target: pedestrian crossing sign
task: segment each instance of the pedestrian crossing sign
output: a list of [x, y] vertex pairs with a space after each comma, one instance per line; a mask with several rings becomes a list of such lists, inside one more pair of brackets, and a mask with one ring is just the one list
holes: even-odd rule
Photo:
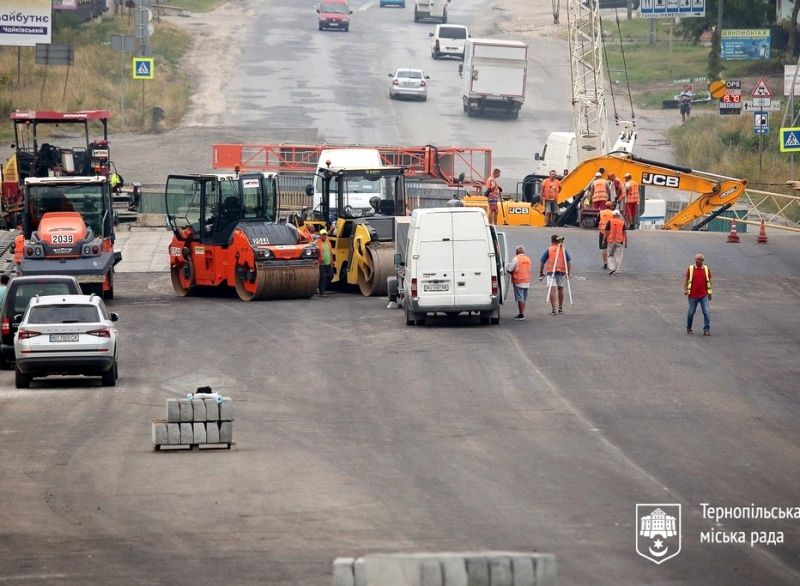
[[134, 80], [142, 79], [143, 80], [150, 80], [154, 79], [154, 59], [145, 57], [134, 57], [133, 60], [132, 72]]
[[780, 149], [781, 152], [800, 152], [800, 127], [794, 127], [790, 128], [780, 128], [780, 134], [781, 138]]

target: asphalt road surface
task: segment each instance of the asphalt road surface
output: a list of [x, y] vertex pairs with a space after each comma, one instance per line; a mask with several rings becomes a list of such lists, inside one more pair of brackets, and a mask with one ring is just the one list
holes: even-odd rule
[[[431, 321], [426, 328], [407, 328], [401, 311], [385, 309], [385, 300], [341, 292], [325, 299], [248, 303], [229, 296], [175, 298], [166, 273], [119, 274], [113, 309], [119, 313], [123, 345], [119, 386], [110, 390], [88, 380], [58, 378], [35, 383], [30, 390], [14, 390], [12, 373], [0, 372], [3, 458], [0, 462], [0, 581], [7, 583], [223, 583], [328, 584], [333, 557], [381, 551], [516, 549], [556, 553], [561, 584], [796, 584], [800, 575], [798, 520], [730, 520], [719, 526], [702, 517], [700, 502], [718, 506], [796, 506], [800, 462], [796, 350], [800, 342], [798, 237], [775, 235], [762, 247], [750, 235], [740, 246], [725, 244], [723, 234], [635, 233], [620, 277], [600, 272], [595, 233], [569, 230], [566, 244], [575, 262], [574, 302], [562, 316], [549, 316], [543, 285], [533, 286], [526, 322], [512, 322], [515, 307], [505, 305], [500, 327], [478, 326], [467, 321]], [[157, 453], [152, 451], [149, 421], [163, 417], [164, 402], [207, 384], [235, 398], [235, 449], [227, 453]], [[635, 503], [683, 504], [683, 552], [659, 567], [634, 552]], [[703, 250], [716, 276], [711, 338], [685, 335], [681, 274], [696, 250]], [[784, 531], [784, 545], [700, 544], [700, 532], [714, 529]], [[524, 242], [534, 257], [546, 246], [546, 231], [509, 229], [510, 243]]]

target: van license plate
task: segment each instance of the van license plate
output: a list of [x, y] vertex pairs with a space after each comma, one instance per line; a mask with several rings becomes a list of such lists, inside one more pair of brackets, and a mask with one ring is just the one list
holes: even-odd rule
[[49, 341], [54, 343], [61, 342], [79, 342], [79, 334], [51, 334], [49, 337]]
[[423, 289], [424, 291], [435, 292], [444, 292], [449, 291], [449, 284], [445, 283], [446, 284], [424, 284]]

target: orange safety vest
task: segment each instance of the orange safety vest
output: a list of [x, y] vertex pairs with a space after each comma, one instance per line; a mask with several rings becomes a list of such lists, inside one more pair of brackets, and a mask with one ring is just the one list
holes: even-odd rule
[[607, 243], [623, 243], [625, 239], [624, 230], [625, 221], [620, 218], [612, 218], [610, 221], [610, 225], [607, 234]]
[[516, 285], [524, 283], [530, 283], [530, 277], [531, 261], [529, 257], [523, 254], [516, 254], [516, 265], [514, 270], [512, 273], [512, 283]]
[[548, 247], [548, 258], [545, 267], [548, 274], [555, 272], [566, 273], [566, 251], [558, 245], [554, 244]]
[[613, 210], [609, 209], [602, 209], [599, 213], [598, 230], [603, 231], [605, 230], [605, 227], [608, 222], [613, 216]]
[[608, 185], [605, 179], [600, 178], [595, 180], [592, 184], [593, 187], [592, 192], [591, 201], [594, 205], [597, 202], [603, 202], [609, 200]]
[[631, 179], [626, 185], [626, 203], [639, 203], [640, 199], [639, 188], [639, 184]]
[[542, 187], [542, 197], [544, 201], [556, 200], [558, 195], [561, 190], [561, 184], [559, 180], [555, 179], [548, 178], [543, 181]]
[[500, 192], [496, 180], [492, 175], [486, 179], [485, 188], [488, 193], [487, 197], [490, 204], [496, 205], [499, 199]]

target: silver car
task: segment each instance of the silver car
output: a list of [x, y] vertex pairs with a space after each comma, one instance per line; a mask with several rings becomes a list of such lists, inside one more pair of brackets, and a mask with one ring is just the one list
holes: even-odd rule
[[389, 92], [390, 99], [394, 99], [398, 97], [408, 97], [420, 99], [423, 101], [427, 100], [427, 80], [431, 79], [421, 69], [415, 69], [402, 68], [396, 70], [394, 74], [388, 74], [392, 80]]
[[24, 315], [14, 317], [20, 321], [15, 338], [16, 388], [29, 388], [32, 378], [53, 375], [76, 375], [101, 376], [103, 386], [115, 386], [118, 375], [117, 340], [118, 334], [115, 323], [118, 319], [117, 313], [109, 313], [101, 297], [94, 295], [59, 295], [37, 296], [32, 299]]

